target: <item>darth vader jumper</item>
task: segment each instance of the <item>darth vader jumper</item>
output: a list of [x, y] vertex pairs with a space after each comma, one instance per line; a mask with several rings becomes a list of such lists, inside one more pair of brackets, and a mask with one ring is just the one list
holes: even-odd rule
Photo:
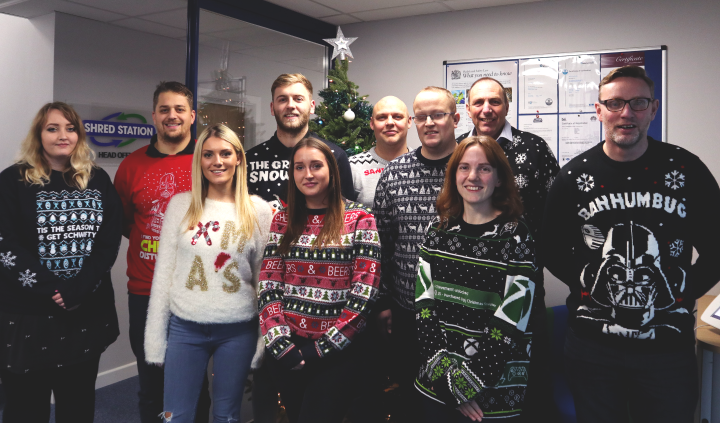
[[[695, 300], [720, 280], [720, 268], [712, 263], [720, 252], [715, 214], [720, 207], [720, 190], [713, 176], [698, 157], [679, 147], [649, 139], [648, 150], [639, 158], [630, 162], [614, 162], [604, 153], [602, 142], [581, 155], [562, 168], [549, 194], [543, 232], [545, 266], [571, 288], [567, 301], [571, 327], [577, 336], [611, 347], [640, 351], [656, 352], [686, 349], [694, 344], [693, 326], [695, 319], [692, 312]], [[693, 248], [700, 254], [696, 262], [692, 264]]]

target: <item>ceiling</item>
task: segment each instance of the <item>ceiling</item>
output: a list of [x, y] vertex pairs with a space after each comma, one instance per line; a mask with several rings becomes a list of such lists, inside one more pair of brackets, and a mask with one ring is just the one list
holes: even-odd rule
[[[29, 18], [33, 18], [55, 12], [60, 12], [139, 31], [182, 40], [186, 40], [187, 22], [187, 0], [0, 0], [0, 13]], [[303, 68], [321, 71], [323, 67], [324, 46], [317, 46], [287, 35], [234, 19], [202, 10], [200, 24], [200, 44], [221, 49], [228, 47], [230, 51], [268, 60], [279, 61]], [[540, 1], [544, 0], [322, 0], [266, 0], [275, 4], [335, 25], [381, 20], [427, 14]]]

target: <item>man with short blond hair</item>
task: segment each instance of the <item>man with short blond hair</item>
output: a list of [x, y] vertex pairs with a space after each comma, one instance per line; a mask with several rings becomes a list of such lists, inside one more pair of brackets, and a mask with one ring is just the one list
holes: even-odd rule
[[313, 88], [311, 83], [303, 74], [282, 74], [276, 78], [271, 87], [272, 100], [270, 104], [270, 113], [276, 119], [277, 130], [270, 139], [248, 150], [246, 154], [248, 170], [248, 186], [250, 193], [258, 195], [277, 209], [286, 201], [286, 195], [290, 156], [293, 148], [303, 138], [312, 137], [320, 140], [329, 146], [338, 163], [341, 179], [342, 195], [352, 201], [356, 198], [353, 186], [352, 175], [346, 152], [339, 146], [320, 138], [317, 134], [309, 132], [309, 118], [316, 108], [313, 98]]
[[350, 156], [350, 163], [353, 174], [353, 180], [357, 201], [372, 208], [376, 188], [382, 172], [389, 162], [408, 152], [407, 143], [407, 133], [412, 121], [405, 104], [398, 97], [386, 96], [378, 101], [373, 108], [370, 125], [374, 132], [376, 145], [366, 152]]
[[564, 361], [579, 423], [609, 423], [634, 421], [643, 422], [692, 422], [697, 404], [698, 390], [693, 309], [697, 298], [703, 295], [720, 280], [720, 268], [714, 262], [720, 254], [717, 240], [720, 236], [715, 213], [720, 207], [720, 187], [710, 171], [697, 156], [680, 147], [655, 140], [647, 134], [659, 108], [652, 82], [641, 67], [628, 66], [615, 69], [602, 80], [595, 106], [598, 118], [603, 124], [605, 139], [564, 166], [549, 193], [542, 231], [541, 257], [549, 270], [570, 288], [567, 304], [569, 313]]
[[430, 220], [437, 215], [436, 206], [437, 197], [444, 183], [446, 166], [456, 146], [454, 131], [460, 118], [456, 110], [455, 100], [450, 92], [440, 87], [426, 87], [417, 95], [413, 104], [414, 120], [422, 146], [395, 159], [386, 166], [377, 185], [373, 208], [380, 236], [382, 268], [380, 297], [375, 306], [381, 326], [390, 338], [392, 366], [400, 385], [400, 404], [393, 418], [400, 422], [416, 422], [422, 420], [414, 384], [415, 378], [420, 367], [418, 351], [419, 346], [415, 328], [415, 315], [414, 306], [419, 248]]

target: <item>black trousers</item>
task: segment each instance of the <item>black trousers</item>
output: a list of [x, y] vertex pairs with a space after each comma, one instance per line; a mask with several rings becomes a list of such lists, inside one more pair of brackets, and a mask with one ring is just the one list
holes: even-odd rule
[[287, 370], [281, 367], [274, 358], [270, 356], [266, 357], [273, 380], [278, 389], [290, 423], [341, 423], [350, 405], [351, 399], [357, 395], [358, 386], [357, 382], [365, 370], [363, 360], [355, 349], [351, 347], [327, 358], [316, 359], [308, 363], [300, 370]]
[[59, 367], [55, 369], [41, 370], [24, 374], [19, 374], [0, 369], [0, 375], [6, 396], [6, 403], [3, 414], [3, 423], [49, 423], [51, 407], [50, 408], [51, 393], [54, 393], [56, 403], [55, 412], [55, 423], [92, 423], [94, 418], [95, 400], [95, 383], [97, 376], [100, 355], [77, 364]]
[[[138, 376], [140, 388], [138, 393], [139, 401], [140, 419], [141, 423], [154, 423], [160, 421], [160, 415], [163, 411], [164, 381], [164, 369], [154, 365], [147, 364], [145, 360], [144, 347], [145, 329], [149, 300], [149, 296], [128, 294], [129, 322], [129, 337], [132, 350], [137, 359]], [[204, 423], [209, 421], [210, 400], [208, 388], [208, 380], [206, 375], [203, 381], [203, 385], [197, 407], [195, 423]]]

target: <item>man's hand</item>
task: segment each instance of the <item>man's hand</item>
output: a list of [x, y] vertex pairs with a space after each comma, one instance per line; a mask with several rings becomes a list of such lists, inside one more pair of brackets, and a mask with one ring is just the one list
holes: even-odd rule
[[484, 415], [480, 408], [474, 400], [471, 400], [467, 402], [460, 405], [457, 409], [459, 411], [466, 417], [470, 418], [473, 421], [481, 421]]
[[301, 362], [291, 369], [292, 370], [300, 370], [304, 367], [305, 363], [305, 362], [303, 359]]
[[390, 308], [386, 310], [381, 312], [377, 316], [377, 322], [380, 332], [386, 340], [392, 332], [392, 313]]

